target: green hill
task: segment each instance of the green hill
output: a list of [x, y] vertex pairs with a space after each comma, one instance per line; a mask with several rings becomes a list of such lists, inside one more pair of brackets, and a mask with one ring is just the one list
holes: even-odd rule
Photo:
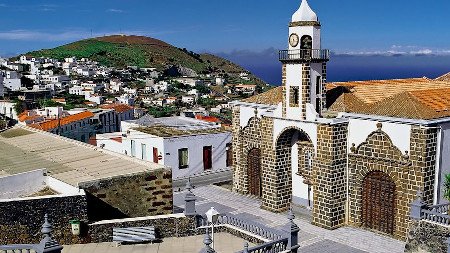
[[[237, 74], [247, 70], [225, 59], [209, 54], [198, 54], [186, 49], [180, 49], [160, 40], [141, 36], [134, 36], [114, 35], [83, 40], [72, 43], [51, 49], [45, 49], [27, 53], [26, 55], [37, 57], [48, 57], [62, 60], [67, 57], [88, 58], [98, 62], [102, 65], [120, 68], [128, 66], [149, 67], [154, 67], [161, 71], [166, 69], [171, 66], [180, 66], [194, 70], [198, 73], [211, 73], [218, 72], [220, 73]], [[253, 80], [258, 83], [263, 82], [252, 75]]]

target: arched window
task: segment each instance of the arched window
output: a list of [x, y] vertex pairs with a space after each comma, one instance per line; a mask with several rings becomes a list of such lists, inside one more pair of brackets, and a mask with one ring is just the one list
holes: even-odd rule
[[303, 49], [312, 49], [312, 37], [308, 35], [305, 35], [301, 37], [301, 44], [300, 48]]

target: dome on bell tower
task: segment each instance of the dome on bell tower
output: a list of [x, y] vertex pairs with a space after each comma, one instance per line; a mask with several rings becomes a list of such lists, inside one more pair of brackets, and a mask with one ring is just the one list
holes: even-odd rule
[[307, 21], [318, 21], [318, 18], [316, 14], [311, 8], [308, 3], [307, 0], [302, 0], [302, 2], [299, 9], [296, 11], [292, 17], [292, 22]]

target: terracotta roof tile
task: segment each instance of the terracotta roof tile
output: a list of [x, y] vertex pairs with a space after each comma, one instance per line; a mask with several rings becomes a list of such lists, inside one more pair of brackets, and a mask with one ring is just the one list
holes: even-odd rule
[[103, 109], [112, 109], [119, 113], [122, 113], [131, 110], [135, 109], [134, 108], [130, 106], [123, 104], [107, 104], [109, 105], [105, 105], [99, 106]]
[[33, 124], [29, 125], [31, 127], [42, 130], [47, 131], [54, 129], [59, 125], [62, 126], [69, 124], [89, 118], [93, 117], [95, 115], [91, 112], [87, 111], [61, 118], [60, 120], [56, 119], [50, 120], [40, 123]]
[[246, 99], [242, 100], [243, 102], [260, 104], [271, 105], [277, 105], [282, 102], [283, 98], [283, 90], [282, 86], [279, 86], [268, 91], [251, 97]]

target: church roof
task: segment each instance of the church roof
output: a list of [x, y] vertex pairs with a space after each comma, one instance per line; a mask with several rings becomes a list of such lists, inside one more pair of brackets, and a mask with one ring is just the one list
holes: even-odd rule
[[248, 98], [241, 101], [243, 101], [243, 102], [260, 104], [271, 105], [277, 105], [283, 101], [283, 95], [282, 86], [279, 86], [268, 91]]
[[344, 82], [327, 84], [327, 90], [332, 90], [332, 89], [340, 86], [350, 88], [351, 93], [366, 104], [370, 104], [375, 103], [404, 92], [435, 89], [450, 88], [450, 82], [429, 80], [428, 78], [412, 78], [408, 79], [377, 80], [368, 81]]
[[307, 1], [308, 0], [302, 0], [302, 2], [299, 9], [293, 14], [292, 18], [292, 22], [307, 21], [318, 21], [318, 18], [316, 14], [310, 7]]

